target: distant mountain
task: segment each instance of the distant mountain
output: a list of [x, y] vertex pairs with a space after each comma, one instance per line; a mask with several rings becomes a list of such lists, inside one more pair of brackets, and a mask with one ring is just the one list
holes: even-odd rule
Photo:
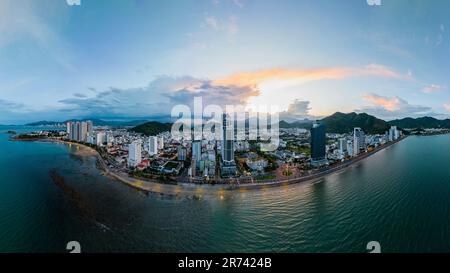
[[148, 122], [148, 120], [136, 120], [124, 121], [120, 121], [110, 120], [112, 121], [97, 119], [87, 119], [90, 120], [93, 122], [94, 126], [120, 126], [118, 127], [125, 126], [135, 126]]
[[450, 119], [441, 120], [431, 117], [411, 118], [407, 118], [400, 119], [389, 121], [390, 126], [391, 125], [396, 126], [403, 129], [419, 129], [440, 128], [450, 128]]
[[132, 128], [129, 130], [131, 131], [144, 134], [148, 136], [152, 135], [156, 135], [163, 132], [170, 131], [171, 131], [172, 123], [163, 123], [154, 121], [150, 121]]
[[330, 133], [347, 133], [353, 131], [354, 127], [358, 127], [362, 128], [364, 132], [371, 134], [379, 134], [383, 133], [389, 129], [390, 125], [386, 121], [382, 120], [370, 115], [363, 113], [358, 114], [353, 112], [348, 114], [337, 112], [332, 115], [320, 120], [326, 127], [326, 131]]
[[126, 126], [136, 126], [147, 122], [147, 120], [142, 120], [120, 121], [109, 121], [98, 119], [69, 119], [71, 120], [61, 121], [41, 121], [25, 124], [28, 126], [40, 126], [47, 125], [56, 126], [62, 124], [64, 124], [70, 121], [71, 122], [84, 121], [89, 120], [93, 122], [94, 126], [113, 126], [117, 127]]
[[281, 120], [279, 123], [279, 128], [287, 128], [285, 129], [292, 128], [297, 128], [310, 129], [312, 126], [312, 121], [308, 120], [298, 121], [292, 122], [288, 122], [284, 120]]
[[35, 126], [52, 125], [57, 125], [62, 123], [63, 122], [49, 121], [37, 121], [39, 122], [35, 122], [24, 124], [27, 126]]

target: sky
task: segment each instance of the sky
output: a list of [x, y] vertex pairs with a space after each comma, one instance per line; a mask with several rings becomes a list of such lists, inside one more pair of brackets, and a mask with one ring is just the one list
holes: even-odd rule
[[381, 0], [381, 5], [369, 5], [366, 0], [160, 0], [80, 0], [80, 5], [69, 5], [66, 0], [0, 0], [0, 124], [18, 124], [41, 120], [64, 120], [72, 118], [134, 119], [141, 118], [155, 118], [170, 115], [173, 106], [179, 104], [193, 105], [194, 97], [202, 96], [204, 105], [276, 105], [286, 119], [319, 118], [338, 112], [365, 112], [386, 120], [407, 117], [431, 116], [442, 119], [450, 117], [450, 16], [450, 0]]

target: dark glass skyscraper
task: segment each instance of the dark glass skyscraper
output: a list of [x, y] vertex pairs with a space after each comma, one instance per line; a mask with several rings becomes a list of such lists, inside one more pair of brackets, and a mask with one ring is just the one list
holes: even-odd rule
[[221, 175], [226, 177], [227, 176], [232, 176], [236, 174], [236, 166], [234, 158], [234, 127], [228, 119], [227, 114], [223, 114], [222, 127], [222, 135], [221, 154], [222, 158], [221, 165]]
[[234, 136], [234, 131], [232, 126], [230, 122], [227, 118], [227, 114], [223, 114], [222, 127], [223, 125], [222, 135], [223, 139], [222, 140], [222, 159], [224, 163], [230, 163], [234, 162], [234, 144], [233, 140]]
[[324, 124], [314, 123], [312, 128], [311, 129], [311, 164], [314, 165], [321, 165], [326, 163], [326, 132]]

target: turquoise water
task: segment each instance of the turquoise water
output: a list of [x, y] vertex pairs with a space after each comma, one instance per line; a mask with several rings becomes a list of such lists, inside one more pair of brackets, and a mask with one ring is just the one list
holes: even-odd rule
[[[105, 177], [96, 169], [96, 157], [78, 155], [75, 148], [62, 144], [35, 142], [15, 142], [6, 140], [10, 136], [4, 132], [12, 127], [0, 127], [0, 252], [64, 252], [67, 241], [78, 240], [85, 252], [112, 252], [117, 251], [146, 252], [365, 252], [367, 241], [379, 241], [383, 252], [450, 252], [450, 135], [408, 138], [339, 173], [333, 174], [315, 182], [257, 191], [234, 192], [223, 199], [208, 197], [199, 200], [183, 197], [171, 197], [152, 194], [147, 195]], [[63, 183], [56, 183], [50, 177], [56, 173]], [[27, 130], [33, 129], [22, 127], [14, 129]]]

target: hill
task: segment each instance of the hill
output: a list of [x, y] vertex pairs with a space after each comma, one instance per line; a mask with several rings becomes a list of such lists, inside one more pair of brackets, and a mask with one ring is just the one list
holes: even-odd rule
[[131, 131], [144, 134], [148, 136], [152, 135], [156, 135], [163, 132], [170, 131], [171, 131], [172, 123], [163, 123], [154, 121], [150, 121], [132, 128], [129, 130]]
[[389, 122], [390, 125], [396, 126], [403, 129], [409, 128], [414, 129], [419, 129], [440, 128], [450, 128], [450, 119], [440, 120], [437, 119], [432, 117], [428, 117], [412, 118], [408, 117], [408, 118], [399, 119], [390, 121]]
[[312, 121], [307, 120], [303, 121], [297, 121], [289, 123], [289, 122], [282, 120], [279, 123], [279, 128], [297, 128], [310, 129], [312, 126]]
[[363, 113], [358, 114], [353, 112], [348, 114], [337, 112], [332, 115], [320, 120], [326, 127], [327, 132], [332, 133], [347, 133], [352, 132], [354, 127], [358, 127], [362, 128], [364, 132], [371, 134], [381, 134], [387, 131], [391, 127], [386, 121], [382, 120], [370, 115]]

